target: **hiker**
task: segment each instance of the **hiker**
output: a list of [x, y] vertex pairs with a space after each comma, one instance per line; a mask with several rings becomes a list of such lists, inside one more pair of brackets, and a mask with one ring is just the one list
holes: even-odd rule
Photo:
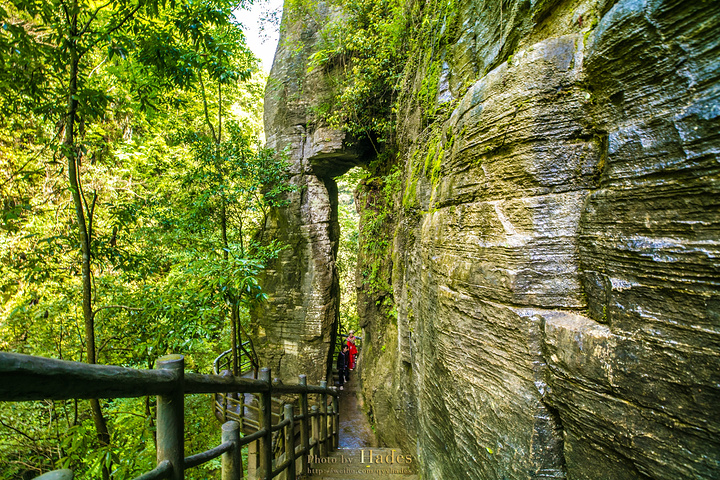
[[348, 368], [349, 362], [349, 349], [347, 344], [343, 344], [341, 351], [337, 357], [337, 366], [340, 388], [338, 389], [343, 390], [343, 385], [345, 381], [349, 381], [349, 372]]
[[356, 337], [354, 335], [354, 330], [350, 330], [349, 334], [346, 340], [347, 345], [349, 350], [349, 370], [351, 371], [355, 369], [356, 358], [358, 354], [358, 350], [355, 344]]

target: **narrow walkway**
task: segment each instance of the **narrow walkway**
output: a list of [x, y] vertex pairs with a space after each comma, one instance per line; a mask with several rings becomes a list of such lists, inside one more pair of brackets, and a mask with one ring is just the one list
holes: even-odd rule
[[311, 480], [417, 480], [415, 463], [407, 464], [405, 455], [397, 449], [379, 448], [377, 439], [366, 416], [362, 411], [360, 396], [359, 369], [362, 363], [358, 362], [357, 368], [350, 373], [350, 381], [345, 384], [339, 400], [340, 416], [340, 425], [339, 448], [326, 458], [318, 459], [318, 463], [310, 462]]
[[339, 449], [361, 449], [365, 447], [377, 447], [378, 445], [376, 437], [365, 414], [361, 411], [361, 402], [358, 398], [360, 391], [358, 378], [360, 369], [356, 369], [350, 373], [350, 381], [345, 384], [339, 400], [340, 416], [340, 428]]

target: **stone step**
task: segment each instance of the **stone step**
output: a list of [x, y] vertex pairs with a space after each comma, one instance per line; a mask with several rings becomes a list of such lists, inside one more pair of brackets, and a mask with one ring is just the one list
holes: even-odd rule
[[317, 480], [343, 479], [348, 480], [418, 480], [416, 459], [397, 449], [368, 447], [363, 449], [339, 449], [335, 451], [327, 458], [315, 458], [311, 456], [309, 460], [310, 466], [310, 479]]

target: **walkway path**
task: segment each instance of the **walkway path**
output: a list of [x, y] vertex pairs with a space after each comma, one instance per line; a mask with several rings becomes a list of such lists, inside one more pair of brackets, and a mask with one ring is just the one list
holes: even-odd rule
[[345, 384], [339, 400], [340, 416], [340, 429], [339, 448], [344, 449], [360, 449], [366, 447], [378, 447], [377, 440], [366, 416], [361, 409], [361, 401], [357, 398], [360, 393], [358, 377], [360, 372], [356, 369], [350, 373], [350, 381]]
[[358, 368], [351, 372], [349, 382], [345, 384], [339, 400], [340, 416], [340, 424], [339, 449], [326, 458], [310, 464], [312, 480], [418, 480], [414, 464], [410, 465], [403, 463], [405, 456], [399, 449], [378, 448], [378, 442], [366, 416], [362, 411], [358, 378], [360, 362]]

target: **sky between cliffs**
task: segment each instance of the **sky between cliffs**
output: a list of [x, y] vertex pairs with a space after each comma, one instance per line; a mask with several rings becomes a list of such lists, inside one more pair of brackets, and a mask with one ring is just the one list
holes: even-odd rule
[[236, 17], [243, 24], [247, 44], [250, 48], [261, 61], [263, 70], [267, 73], [271, 70], [274, 54], [277, 46], [279, 34], [279, 24], [282, 13], [283, 0], [256, 0], [251, 6], [249, 10], [241, 10], [237, 12]]

